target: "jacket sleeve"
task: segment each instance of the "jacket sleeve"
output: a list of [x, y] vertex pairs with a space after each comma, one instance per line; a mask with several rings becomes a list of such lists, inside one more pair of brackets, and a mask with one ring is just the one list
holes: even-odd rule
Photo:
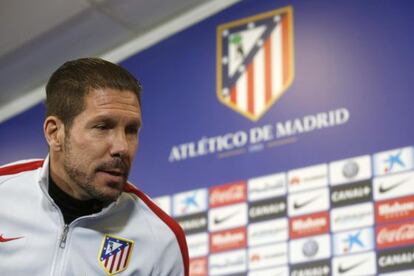
[[189, 276], [188, 257], [187, 246], [183, 249], [187, 252], [182, 252], [178, 240], [172, 240], [165, 248], [164, 252], [161, 252], [159, 262], [157, 266], [157, 273], [154, 275], [171, 276]]

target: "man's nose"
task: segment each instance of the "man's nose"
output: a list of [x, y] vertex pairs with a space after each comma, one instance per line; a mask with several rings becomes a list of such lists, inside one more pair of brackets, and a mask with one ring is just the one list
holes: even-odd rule
[[122, 131], [117, 131], [114, 136], [111, 147], [111, 155], [114, 156], [123, 156], [127, 155], [128, 151], [128, 143], [127, 138], [124, 132]]

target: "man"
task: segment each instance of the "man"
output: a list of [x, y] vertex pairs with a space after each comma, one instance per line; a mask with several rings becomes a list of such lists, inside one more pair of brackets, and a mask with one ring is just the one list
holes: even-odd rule
[[156, 206], [145, 194], [126, 181], [138, 144], [138, 135], [141, 123], [140, 85], [132, 75], [119, 66], [98, 58], [84, 58], [65, 63], [53, 73], [46, 87], [46, 100], [47, 116], [44, 122], [44, 134], [49, 147], [49, 154], [45, 160], [20, 161], [0, 168], [0, 275], [9, 275], [128, 275], [188, 275], [188, 254], [184, 233], [176, 223]]

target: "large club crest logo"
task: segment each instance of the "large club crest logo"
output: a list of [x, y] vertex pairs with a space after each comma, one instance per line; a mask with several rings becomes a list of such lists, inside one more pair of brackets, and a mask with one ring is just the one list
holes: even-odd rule
[[254, 121], [258, 120], [285, 92], [292, 82], [294, 73], [293, 66], [293, 20], [292, 9], [291, 6], [268, 12], [220, 25], [217, 30], [217, 94], [220, 101], [227, 106]]

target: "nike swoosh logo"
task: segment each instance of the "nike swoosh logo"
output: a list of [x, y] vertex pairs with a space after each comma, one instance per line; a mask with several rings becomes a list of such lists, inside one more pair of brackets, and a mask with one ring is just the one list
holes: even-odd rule
[[406, 178], [388, 187], [386, 187], [386, 188], [381, 185], [380, 184], [379, 192], [381, 193], [385, 193], [391, 190], [392, 190], [406, 182], [410, 179], [411, 179], [411, 177], [407, 177], [409, 178]]
[[19, 239], [24, 238], [22, 237], [6, 238], [4, 238], [2, 234], [0, 236], [0, 243], [3, 243]]
[[220, 224], [225, 221], [231, 218], [236, 215], [239, 211], [238, 210], [234, 212], [227, 215], [223, 217], [217, 218], [219, 217], [214, 218], [214, 224]]
[[294, 202], [294, 209], [299, 209], [309, 204], [314, 201], [319, 197], [321, 196], [319, 195], [316, 196], [308, 200], [301, 203]]
[[352, 270], [367, 261], [367, 259], [366, 259], [362, 261], [361, 261], [350, 266], [344, 268], [341, 264], [339, 265], [338, 270], [339, 274], [343, 274], [348, 272], [348, 271]]

